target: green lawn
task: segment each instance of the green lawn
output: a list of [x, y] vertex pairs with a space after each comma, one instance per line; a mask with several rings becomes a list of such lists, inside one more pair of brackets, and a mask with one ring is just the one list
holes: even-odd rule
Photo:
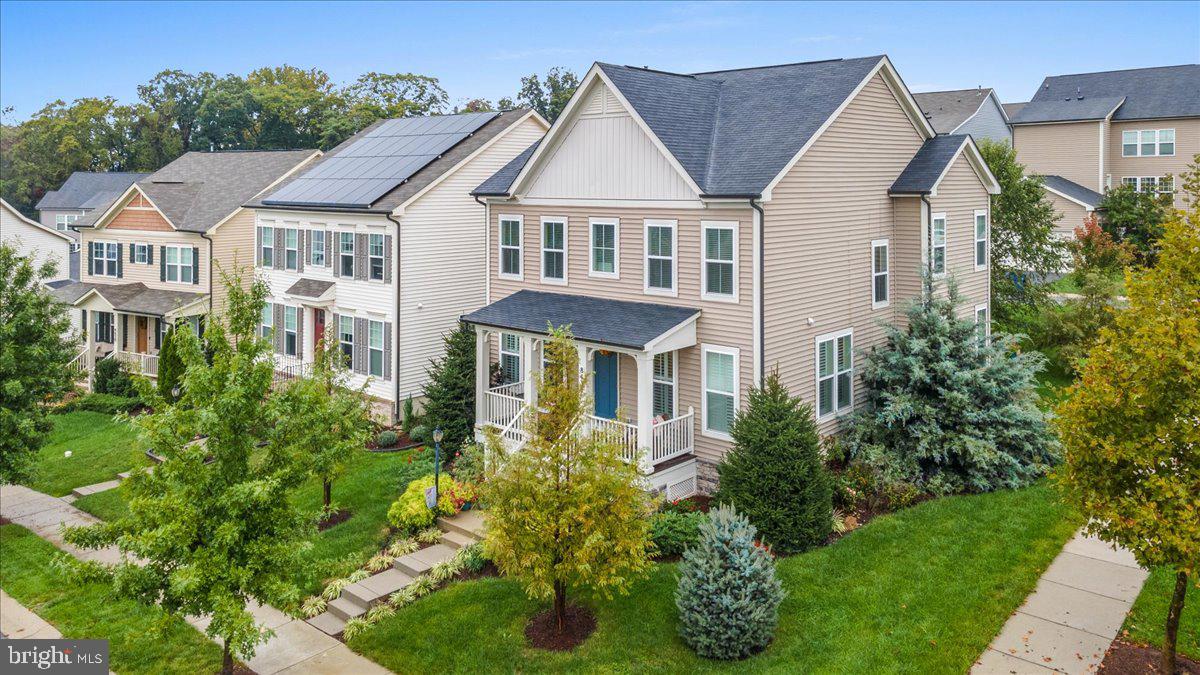
[[[76, 411], [51, 417], [54, 427], [36, 458], [34, 479], [28, 484], [31, 488], [55, 496], [62, 496], [70, 493], [74, 488], [115, 479], [118, 473], [146, 465], [149, 460], [135, 447], [136, 432], [128, 423], [116, 421], [109, 415], [88, 411]], [[73, 453], [69, 458], [64, 455], [66, 451]]]
[[1074, 377], [1056, 364], [1055, 354], [1047, 350], [1047, 357], [1048, 361], [1045, 369], [1036, 375], [1037, 392], [1041, 400], [1043, 408], [1052, 408], [1061, 400], [1064, 389], [1073, 383]]
[[[398, 453], [357, 453], [344, 476], [333, 483], [333, 498], [336, 506], [352, 509], [353, 516], [348, 520], [318, 534], [311, 549], [305, 553], [306, 563], [296, 570], [295, 580], [303, 594], [313, 594], [320, 590], [328, 579], [345, 575], [356, 569], [384, 543], [387, 531], [386, 511], [409, 481], [432, 471], [432, 464], [428, 454], [412, 450]], [[81, 498], [75, 502], [75, 506], [105, 520], [114, 520], [127, 511], [119, 489]], [[298, 501], [306, 507], [319, 508], [322, 498], [321, 483], [315, 480], [300, 490]]]
[[[1175, 576], [1173, 571], [1166, 568], [1156, 568], [1151, 574], [1142, 590], [1124, 624], [1123, 630], [1128, 632], [1128, 639], [1135, 642], [1161, 647], [1165, 631], [1165, 625], [1169, 604], [1174, 590]], [[1178, 653], [1200, 661], [1200, 590], [1195, 579], [1190, 579], [1177, 640]]]
[[831, 546], [779, 561], [778, 570], [788, 592], [775, 640], [765, 652], [744, 662], [724, 664], [698, 659], [677, 637], [677, 614], [673, 602], [676, 565], [661, 564], [627, 596], [592, 603], [600, 626], [582, 647], [569, 654], [540, 652], [525, 647], [523, 630], [528, 618], [542, 606], [525, 598], [518, 584], [499, 578], [457, 583], [399, 611], [350, 643], [354, 649], [396, 672], [562, 671], [591, 672], [686, 672], [730, 669], [789, 672], [965, 672], [1032, 589], [1041, 573], [1081, 522], [1062, 502], [1050, 486], [1044, 484], [1023, 490], [935, 500], [874, 521]]
[[4, 591], [57, 628], [68, 638], [110, 640], [110, 668], [118, 673], [215, 673], [221, 669], [221, 652], [219, 647], [181, 619], [168, 617], [158, 608], [145, 606], [131, 600], [115, 599], [109, 595], [110, 586], [98, 582], [75, 586], [51, 562], [58, 549], [18, 525], [2, 525], [0, 529], [0, 577]]

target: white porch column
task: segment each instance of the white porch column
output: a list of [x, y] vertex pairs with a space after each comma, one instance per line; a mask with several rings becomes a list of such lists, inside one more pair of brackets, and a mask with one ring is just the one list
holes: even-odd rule
[[489, 421], [484, 419], [485, 412], [485, 401], [489, 383], [490, 349], [489, 351], [488, 334], [481, 326], [475, 326], [476, 354], [476, 389], [475, 418], [477, 425]]
[[125, 340], [124, 327], [127, 318], [123, 315], [114, 311], [113, 313], [114, 331], [114, 337], [113, 352], [125, 351], [122, 348]]
[[84, 328], [86, 336], [86, 355], [84, 360], [84, 364], [87, 369], [87, 375], [90, 389], [91, 375], [94, 371], [95, 365], [95, 315], [91, 310], [87, 310], [84, 322]]
[[524, 388], [524, 397], [526, 404], [535, 408], [537, 404], [537, 389], [535, 379], [534, 360], [536, 352], [534, 345], [535, 339], [530, 337], [521, 337], [520, 341], [521, 363], [521, 378]]
[[585, 380], [590, 372], [589, 361], [591, 351], [589, 347], [580, 343], [576, 343], [576, 347], [578, 354], [578, 360], [579, 376], [581, 381]]
[[653, 405], [653, 355], [648, 353], [639, 353], [635, 358], [637, 377], [637, 415], [636, 420], [638, 431], [639, 467], [644, 474], [649, 475], [652, 470], [651, 457]]

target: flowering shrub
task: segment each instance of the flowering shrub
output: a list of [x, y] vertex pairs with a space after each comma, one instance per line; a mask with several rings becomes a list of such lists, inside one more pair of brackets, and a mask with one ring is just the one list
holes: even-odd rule
[[445, 510], [451, 513], [456, 513], [462, 509], [463, 505], [469, 502], [472, 503], [477, 500], [477, 495], [475, 487], [467, 483], [462, 483], [455, 481], [451, 481], [451, 485], [447, 488], [439, 492], [439, 500], [438, 504], [439, 510]]
[[1094, 213], [1085, 217], [1083, 224], [1074, 229], [1075, 240], [1068, 244], [1076, 270], [1095, 270], [1108, 273], [1117, 271], [1131, 264], [1134, 258], [1134, 252], [1129, 244], [1117, 241], [1100, 226], [1098, 219]]

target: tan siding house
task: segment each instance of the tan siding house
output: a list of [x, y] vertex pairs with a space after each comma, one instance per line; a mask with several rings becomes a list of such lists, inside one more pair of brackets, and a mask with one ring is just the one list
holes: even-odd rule
[[[729, 423], [765, 371], [777, 369], [789, 389], [812, 404], [825, 433], [837, 431], [837, 419], [853, 407], [854, 355], [881, 341], [880, 322], [893, 322], [902, 304], [919, 292], [921, 270], [928, 266], [929, 204], [949, 215], [939, 243], [941, 271], [959, 279], [971, 305], [988, 303], [986, 260], [988, 195], [998, 189], [968, 136], [936, 136], [885, 56], [691, 75], [598, 64], [591, 69], [563, 114], [543, 140], [474, 190], [487, 203], [489, 305], [465, 317], [478, 328], [478, 419], [519, 447], [522, 417], [537, 404], [533, 386], [548, 325], [570, 325], [593, 389], [592, 428], [615, 435], [652, 485], [672, 499], [716, 487], [716, 466], [730, 447]], [[806, 114], [746, 130], [755, 109], [791, 110], [794, 97], [806, 97]], [[975, 269], [975, 211], [983, 213], [984, 266]], [[499, 365], [499, 378], [489, 377], [491, 363]], [[820, 96], [808, 88], [822, 81]]]
[[1071, 237], [1085, 214], [1096, 209], [1105, 191], [1123, 184], [1130, 184], [1140, 191], [1173, 191], [1175, 207], [1183, 208], [1183, 196], [1173, 182], [1200, 151], [1200, 65], [1173, 66], [1046, 77], [1034, 98], [1012, 116], [1013, 140], [1019, 159], [1031, 172], [1045, 175], [1048, 194], [1061, 216], [1056, 231], [1061, 237]]
[[201, 332], [205, 316], [221, 316], [226, 296], [217, 269], [233, 269], [238, 260], [249, 262], [253, 248], [253, 215], [239, 205], [319, 154], [315, 151], [280, 151], [274, 152], [188, 153], [132, 185], [101, 207], [72, 223], [81, 234], [82, 256], [80, 281], [56, 287], [55, 296], [82, 312], [87, 342], [82, 357], [90, 370], [98, 358], [116, 358], [136, 372], [157, 376], [157, 354], [167, 329], [184, 322]]

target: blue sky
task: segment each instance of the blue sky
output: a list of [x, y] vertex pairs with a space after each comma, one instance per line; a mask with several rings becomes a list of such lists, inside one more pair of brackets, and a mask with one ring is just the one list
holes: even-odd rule
[[861, 4], [651, 3], [66, 3], [4, 2], [0, 2], [0, 106], [15, 108], [5, 121], [20, 121], [52, 100], [111, 95], [124, 102], [136, 100], [136, 87], [164, 68], [243, 74], [258, 66], [286, 63], [323, 69], [337, 82], [348, 82], [364, 71], [413, 72], [438, 77], [454, 102], [515, 94], [521, 76], [562, 64], [582, 74], [595, 59], [686, 72], [888, 53], [913, 91], [994, 86], [1004, 101], [1028, 100], [1044, 75], [1200, 62], [1200, 2], [1158, 3], [865, 3]]

